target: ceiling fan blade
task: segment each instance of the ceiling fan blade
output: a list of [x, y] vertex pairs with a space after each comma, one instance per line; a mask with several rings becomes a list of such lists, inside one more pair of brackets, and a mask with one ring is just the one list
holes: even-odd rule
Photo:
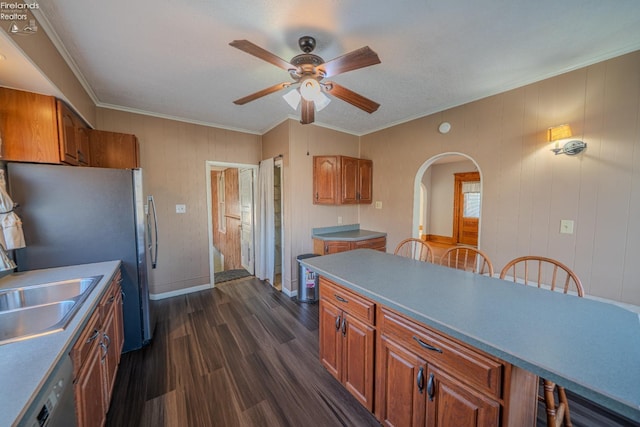
[[344, 87], [333, 82], [326, 82], [325, 84], [326, 92], [369, 113], [374, 113], [379, 107], [381, 105]]
[[314, 101], [308, 101], [303, 98], [301, 106], [301, 118], [300, 123], [305, 124], [309, 124], [314, 122], [315, 108]]
[[249, 102], [262, 97], [290, 86], [291, 84], [287, 82], [283, 82], [285, 83], [280, 83], [268, 88], [262, 90], [234, 101], [233, 102], [238, 105], [243, 105]]
[[377, 54], [367, 46], [341, 56], [324, 63], [317, 67], [318, 69], [324, 72], [326, 77], [330, 77], [342, 73], [381, 63], [381, 62]]
[[295, 69], [298, 68], [293, 65], [272, 53], [258, 46], [247, 40], [234, 40], [228, 44], [247, 53], [272, 64], [287, 71], [291, 69]]

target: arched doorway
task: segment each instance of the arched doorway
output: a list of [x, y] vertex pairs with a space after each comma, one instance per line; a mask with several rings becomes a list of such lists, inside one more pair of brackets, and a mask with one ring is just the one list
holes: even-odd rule
[[[455, 152], [448, 152], [434, 156], [423, 163], [416, 174], [414, 184], [413, 237], [421, 238], [450, 245], [461, 244], [476, 246], [464, 233], [468, 232], [463, 224], [464, 212], [472, 212], [471, 215], [477, 215], [477, 243], [481, 229], [482, 174], [476, 161], [471, 157], [463, 153]], [[466, 178], [475, 175], [476, 179], [468, 179], [469, 185], [460, 185]], [[464, 202], [475, 203], [471, 210]], [[463, 191], [474, 192], [467, 194]]]

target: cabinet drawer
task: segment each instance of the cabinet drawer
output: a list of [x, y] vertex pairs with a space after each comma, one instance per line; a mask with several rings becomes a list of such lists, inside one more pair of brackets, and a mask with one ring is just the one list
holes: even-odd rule
[[104, 320], [112, 310], [113, 305], [117, 300], [120, 289], [121, 274], [118, 270], [118, 272], [110, 284], [108, 289], [105, 293], [101, 300], [100, 305], [101, 314]]
[[74, 377], [75, 379], [83, 364], [89, 357], [90, 352], [97, 346], [100, 339], [100, 322], [101, 318], [100, 311], [96, 310], [92, 316], [81, 334], [72, 348], [70, 353], [73, 364]]
[[381, 250], [386, 251], [386, 237], [380, 237], [378, 238], [370, 239], [358, 241], [353, 242], [353, 249], [368, 249]]
[[326, 299], [338, 308], [363, 321], [370, 325], [374, 325], [375, 313], [375, 303], [348, 290], [320, 276], [319, 284], [320, 290], [320, 297]]
[[426, 359], [428, 363], [444, 368], [451, 374], [485, 392], [499, 399], [501, 394], [503, 364], [498, 360], [459, 343], [451, 338], [436, 332], [385, 308], [380, 307], [378, 318], [378, 328], [382, 334], [395, 340], [409, 350]]

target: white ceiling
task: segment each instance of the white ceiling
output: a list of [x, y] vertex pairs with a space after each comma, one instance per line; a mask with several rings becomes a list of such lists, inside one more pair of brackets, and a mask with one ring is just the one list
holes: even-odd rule
[[129, 110], [261, 134], [289, 117], [300, 118], [282, 98], [286, 89], [239, 107], [233, 100], [281, 82], [291, 81], [287, 72], [228, 45], [234, 39], [247, 39], [288, 61], [299, 52], [297, 39], [309, 34], [317, 39], [316, 54], [327, 60], [367, 45], [377, 53], [383, 63], [335, 76], [332, 80], [381, 104], [379, 110], [370, 115], [334, 97], [329, 106], [315, 115], [317, 124], [360, 135], [459, 105], [625, 53], [640, 49], [640, 2], [636, 0], [603, 1], [599, 0], [320, 0], [315, 2], [296, 0], [113, 0], [105, 1], [69, 0], [39, 2], [38, 19], [47, 18], [41, 26], [62, 44], [98, 105]]

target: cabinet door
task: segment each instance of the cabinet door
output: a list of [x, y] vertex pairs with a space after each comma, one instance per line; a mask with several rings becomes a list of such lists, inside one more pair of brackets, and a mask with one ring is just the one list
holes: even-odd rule
[[73, 165], [78, 165], [78, 149], [76, 133], [76, 126], [74, 114], [64, 103], [59, 100], [57, 101], [58, 121], [58, 126], [60, 150], [60, 159], [64, 162]]
[[341, 157], [341, 198], [340, 202], [343, 204], [357, 204], [359, 200], [359, 161], [357, 158], [345, 157]]
[[5, 88], [0, 88], [0, 135], [2, 139], [1, 150], [1, 160], [10, 161], [23, 161], [45, 163], [60, 163], [60, 158], [58, 143], [58, 135], [57, 116], [55, 98], [48, 96]]
[[381, 335], [377, 356], [378, 360], [377, 370], [376, 415], [383, 425], [392, 426], [425, 426], [426, 406], [426, 362], [422, 359], [385, 337]]
[[77, 158], [79, 166], [90, 166], [90, 156], [89, 133], [89, 129], [83, 125], [79, 125], [76, 130], [77, 146]]
[[343, 314], [345, 321], [341, 328], [341, 332], [343, 337], [343, 372], [342, 374], [343, 382], [348, 391], [358, 399], [361, 404], [371, 411], [373, 410], [374, 371], [374, 352], [375, 332], [374, 328], [349, 315]]
[[123, 169], [139, 167], [139, 146], [138, 141], [135, 135], [106, 131], [92, 130], [90, 133], [91, 166], [110, 168], [118, 168]]
[[340, 331], [343, 319], [341, 310], [325, 300], [321, 298], [319, 306], [319, 342], [320, 360], [322, 364], [338, 381], [342, 380], [341, 376], [342, 372], [342, 336]]
[[359, 159], [358, 164], [358, 203], [363, 204], [368, 204], [372, 203], [372, 161], [364, 159]]
[[103, 325], [102, 338], [103, 339], [101, 349], [103, 353], [101, 357], [101, 362], [103, 365], [104, 403], [104, 407], [108, 409], [110, 402], [111, 394], [115, 381], [118, 364], [117, 339], [117, 325], [115, 319], [115, 314], [114, 310], [111, 310]]
[[103, 382], [102, 357], [102, 349], [99, 345], [94, 345], [91, 351], [88, 359], [80, 371], [75, 383], [74, 387], [76, 402], [76, 411], [79, 427], [89, 427], [102, 426], [104, 422], [106, 410], [104, 403], [105, 402]]
[[351, 249], [351, 243], [347, 241], [326, 241], [324, 245], [324, 254], [330, 254], [342, 252], [347, 251]]
[[313, 204], [338, 204], [339, 176], [339, 165], [337, 156], [315, 156], [313, 168]]
[[453, 426], [460, 427], [499, 426], [500, 407], [499, 403], [471, 389], [458, 380], [430, 364], [426, 380], [427, 404], [427, 427], [442, 427]]

